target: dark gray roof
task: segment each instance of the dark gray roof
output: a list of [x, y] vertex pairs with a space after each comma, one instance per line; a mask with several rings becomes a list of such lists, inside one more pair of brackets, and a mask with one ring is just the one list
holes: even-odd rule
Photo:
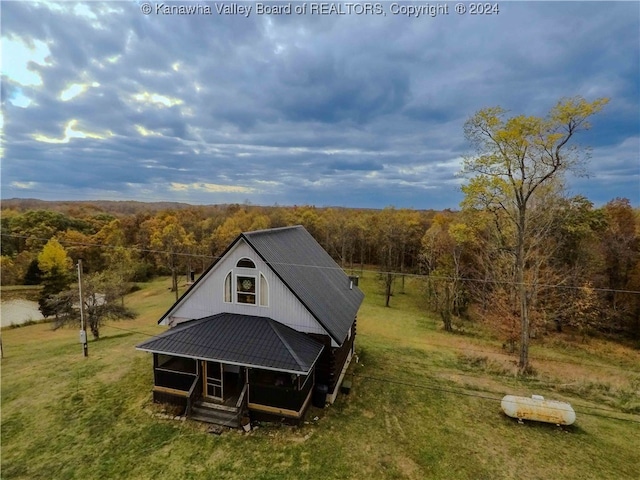
[[342, 344], [346, 337], [364, 297], [363, 293], [355, 286], [350, 287], [349, 278], [342, 269], [312, 236], [301, 226], [294, 226], [243, 233], [241, 237], [245, 239], [305, 306], [338, 344]]
[[308, 374], [321, 354], [323, 346], [305, 334], [296, 331], [270, 318], [226, 313], [222, 313], [213, 316], [182, 323], [171, 329], [136, 346], [140, 350], [185, 357], [300, 374]]

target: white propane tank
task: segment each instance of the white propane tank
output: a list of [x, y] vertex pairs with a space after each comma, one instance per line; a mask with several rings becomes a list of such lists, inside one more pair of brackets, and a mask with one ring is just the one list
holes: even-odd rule
[[531, 398], [511, 395], [505, 395], [501, 402], [501, 407], [503, 411], [507, 416], [523, 420], [530, 420], [550, 423], [562, 425], [570, 425], [574, 423], [576, 418], [575, 412], [569, 403], [551, 400], [545, 400], [541, 395], [533, 395]]

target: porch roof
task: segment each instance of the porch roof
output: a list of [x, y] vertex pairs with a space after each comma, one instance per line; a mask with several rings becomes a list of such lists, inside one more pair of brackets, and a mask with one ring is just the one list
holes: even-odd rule
[[139, 350], [197, 359], [215, 361], [223, 363], [305, 375], [309, 374], [325, 347], [308, 336], [270, 318], [227, 313], [222, 313], [216, 315], [183, 323], [136, 346]]

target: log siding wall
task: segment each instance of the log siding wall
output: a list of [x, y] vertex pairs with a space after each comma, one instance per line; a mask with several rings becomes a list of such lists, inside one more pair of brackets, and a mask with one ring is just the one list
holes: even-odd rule
[[325, 347], [316, 366], [316, 384], [324, 384], [328, 386], [328, 391], [329, 395], [333, 394], [336, 388], [340, 375], [354, 344], [356, 329], [356, 321], [354, 318], [354, 323], [351, 328], [351, 334], [349, 340], [345, 340], [342, 346], [338, 347], [332, 347], [330, 337], [325, 335], [309, 334], [313, 339], [323, 344]]

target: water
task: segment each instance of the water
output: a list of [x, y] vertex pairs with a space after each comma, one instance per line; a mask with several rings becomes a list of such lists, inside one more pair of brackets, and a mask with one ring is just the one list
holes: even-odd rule
[[2, 301], [0, 305], [0, 326], [3, 327], [9, 326], [12, 324], [22, 324], [31, 320], [41, 320], [44, 318], [39, 310], [37, 302], [23, 299], [12, 299], [10, 300]]

